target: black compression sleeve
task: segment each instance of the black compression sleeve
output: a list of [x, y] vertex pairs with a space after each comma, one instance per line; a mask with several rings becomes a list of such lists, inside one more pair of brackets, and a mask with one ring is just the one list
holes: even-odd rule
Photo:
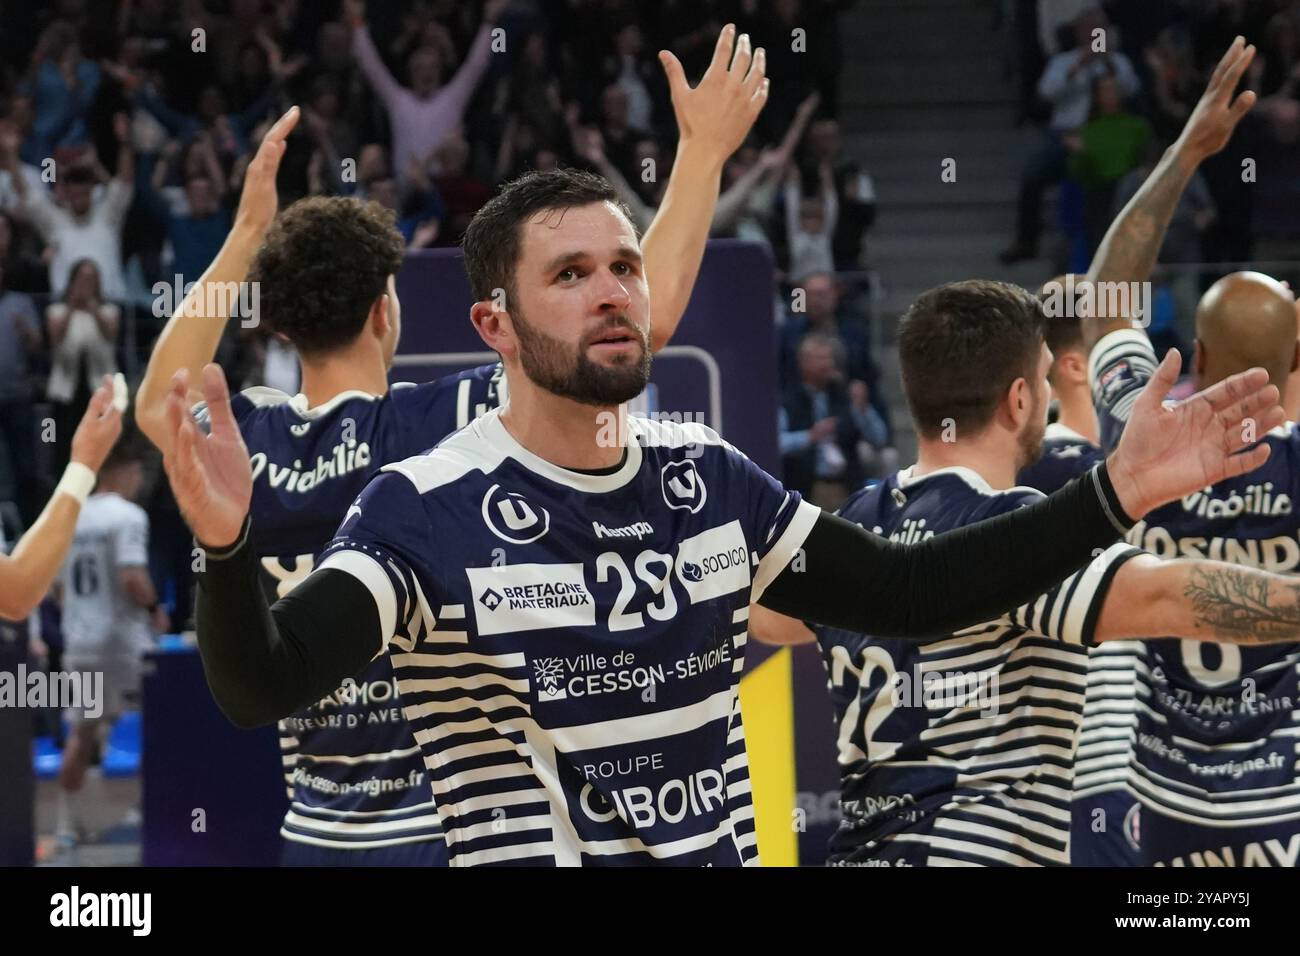
[[345, 679], [359, 673], [381, 646], [379, 613], [372, 595], [358, 580], [346, 572], [327, 568], [313, 573], [284, 598], [269, 608], [260, 585], [257, 561], [245, 535], [237, 547], [223, 554], [207, 554], [205, 571], [199, 576], [196, 613], [198, 642], [208, 684], [222, 712], [238, 727], [253, 727], [279, 720], [335, 691]]
[[1096, 551], [1114, 543], [1131, 520], [1125, 516], [1102, 465], [1036, 504], [911, 545], [891, 542], [837, 516], [821, 515], [802, 546], [804, 561], [785, 567], [762, 595], [760, 605], [811, 622], [884, 637], [926, 638], [944, 634], [990, 620], [1034, 598], [1090, 561]]

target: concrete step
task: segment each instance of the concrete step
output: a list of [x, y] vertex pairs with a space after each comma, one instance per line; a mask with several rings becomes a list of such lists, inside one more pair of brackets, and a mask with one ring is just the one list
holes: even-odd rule
[[953, 148], [954, 142], [960, 142], [963, 156], [985, 156], [1006, 159], [1025, 156], [1041, 135], [1035, 128], [1026, 127], [1021, 129], [974, 129], [963, 131], [958, 138], [950, 129], [920, 129], [891, 131], [886, 136], [870, 129], [859, 132], [844, 132], [845, 149], [848, 154], [865, 162], [871, 169], [878, 160], [897, 158], [916, 159], [948, 154]]
[[914, 41], [927, 36], [934, 36], [975, 41], [985, 37], [1000, 38], [1001, 34], [993, 29], [993, 21], [989, 10], [984, 4], [939, 5], [911, 4], [892, 9], [879, 9], [874, 1], [841, 18], [839, 33], [849, 50], [857, 43], [873, 44]]
[[937, 59], [929, 66], [922, 68], [907, 58], [849, 62], [843, 71], [840, 97], [843, 108], [864, 106], [972, 102], [1013, 102], [1015, 93], [999, 76], [996, 58], [989, 53], [979, 69], [953, 69]]
[[948, 141], [946, 149], [928, 154], [878, 158], [865, 163], [866, 170], [875, 181], [878, 195], [886, 195], [881, 184], [917, 182], [942, 183], [941, 176], [945, 168], [951, 167], [956, 178], [954, 186], [970, 179], [994, 180], [1004, 184], [1018, 182], [1021, 170], [1019, 158], [1012, 154], [991, 155], [984, 152], [968, 153], [963, 143], [956, 139]]
[[990, 131], [1009, 131], [1014, 129], [1017, 109], [1014, 103], [1009, 97], [1006, 101], [939, 103], [927, 106], [901, 105], [844, 106], [841, 110], [841, 124], [846, 131], [870, 131], [880, 133], [892, 133], [898, 131], [920, 131], [943, 132], [953, 135], [973, 130]]
[[1015, 220], [1015, 205], [1008, 202], [976, 202], [964, 204], [883, 204], [878, 207], [877, 218], [868, 241], [876, 234], [934, 235], [960, 235], [968, 240], [984, 234], [1009, 235]]

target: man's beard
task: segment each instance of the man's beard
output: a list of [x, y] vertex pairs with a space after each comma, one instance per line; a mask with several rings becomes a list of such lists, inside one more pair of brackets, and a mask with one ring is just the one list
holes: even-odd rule
[[[624, 312], [614, 315], [579, 342], [574, 352], [569, 352], [569, 346], [532, 326], [517, 309], [510, 313], [520, 342], [520, 358], [525, 374], [535, 384], [555, 394], [584, 404], [602, 407], [621, 404], [639, 395], [648, 383], [651, 365], [651, 353], [647, 333], [631, 322]], [[585, 353], [589, 344], [613, 329], [626, 330], [635, 336], [642, 346], [640, 359], [607, 366], [592, 362]]]
[[1017, 471], [1037, 462], [1042, 455], [1046, 424], [1046, 418], [1045, 409], [1035, 408], [1031, 418], [1032, 424], [1028, 425], [1017, 438], [1019, 449], [1019, 460], [1017, 464]]

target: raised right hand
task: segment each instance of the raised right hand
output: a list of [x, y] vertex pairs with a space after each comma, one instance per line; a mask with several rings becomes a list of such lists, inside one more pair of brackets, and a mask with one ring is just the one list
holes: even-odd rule
[[239, 535], [250, 506], [253, 480], [249, 455], [233, 416], [228, 388], [222, 370], [213, 363], [203, 368], [202, 390], [210, 418], [210, 434], [203, 435], [187, 408], [189, 372], [183, 369], [175, 374], [167, 401], [167, 416], [171, 437], [164, 459], [164, 467], [181, 513], [201, 545], [212, 548], [224, 548], [234, 543]]
[[236, 224], [264, 232], [270, 225], [278, 210], [278, 196], [276, 188], [276, 178], [279, 166], [286, 149], [286, 138], [296, 125], [300, 115], [299, 107], [294, 106], [281, 116], [265, 135], [254, 157], [249, 164], [245, 174], [242, 192], [236, 218]]

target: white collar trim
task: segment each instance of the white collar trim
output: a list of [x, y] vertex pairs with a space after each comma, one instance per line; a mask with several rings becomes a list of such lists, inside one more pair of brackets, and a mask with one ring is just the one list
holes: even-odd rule
[[484, 439], [529, 470], [556, 483], [590, 494], [595, 494], [615, 491], [627, 485], [640, 470], [643, 454], [642, 446], [638, 440], [644, 430], [635, 417], [628, 415], [628, 440], [624, 462], [617, 471], [610, 474], [593, 475], [567, 469], [545, 460], [522, 446], [509, 432], [501, 420], [501, 407], [485, 413], [470, 425], [482, 435]]

